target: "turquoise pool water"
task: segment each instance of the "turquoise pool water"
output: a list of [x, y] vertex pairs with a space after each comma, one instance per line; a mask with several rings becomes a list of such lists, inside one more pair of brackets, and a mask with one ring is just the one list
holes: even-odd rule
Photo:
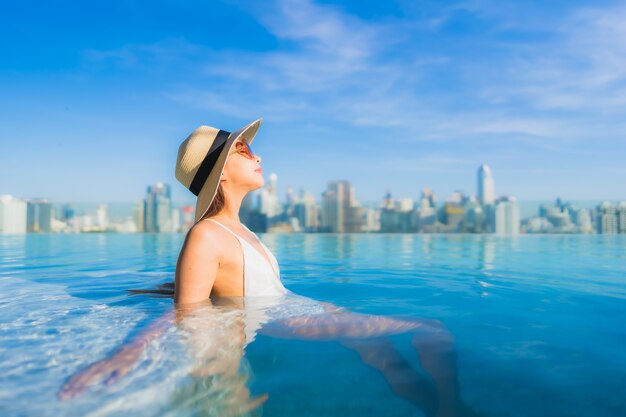
[[[626, 416], [626, 236], [530, 236], [508, 237], [460, 235], [259, 235], [280, 262], [283, 283], [293, 292], [341, 306], [355, 314], [441, 320], [453, 337], [460, 394], [465, 404], [480, 416]], [[424, 411], [394, 391], [384, 374], [366, 363], [357, 351], [335, 341], [287, 339], [258, 333], [239, 363], [238, 375], [220, 384], [190, 375], [195, 363], [188, 352], [189, 330], [172, 327], [148, 346], [125, 377], [112, 385], [98, 384], [72, 400], [60, 401], [56, 394], [69, 376], [110, 353], [170, 308], [172, 299], [128, 294], [127, 289], [150, 288], [171, 281], [184, 235], [0, 235], [0, 416], [226, 415], [227, 403], [237, 389], [248, 388], [253, 396], [268, 393], [268, 400], [250, 415], [283, 416], [424, 416]], [[404, 360], [397, 370], [397, 379], [425, 371], [408, 332], [364, 341], [394, 354]], [[196, 316], [194, 342], [202, 346], [230, 342], [228, 320], [234, 321], [231, 310]]]

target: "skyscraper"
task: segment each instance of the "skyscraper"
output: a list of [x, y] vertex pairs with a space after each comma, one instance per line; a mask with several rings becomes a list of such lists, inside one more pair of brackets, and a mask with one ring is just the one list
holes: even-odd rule
[[495, 233], [500, 234], [508, 234], [515, 235], [519, 234], [520, 226], [520, 212], [516, 197], [508, 196], [506, 197], [502, 197], [497, 200], [495, 207]]
[[134, 223], [135, 223], [137, 232], [144, 232], [145, 222], [145, 201], [139, 200], [133, 205], [133, 213], [132, 215]]
[[492, 173], [490, 169], [486, 164], [482, 164], [478, 170], [478, 199], [481, 204], [485, 205], [493, 205], [495, 201], [495, 196], [494, 181]]
[[354, 198], [354, 190], [349, 181], [343, 180], [337, 181], [328, 181], [327, 190], [322, 193], [323, 199], [323, 226], [326, 231], [337, 233], [347, 233], [360, 232], [361, 224], [360, 206], [358, 201]]
[[61, 221], [69, 223], [75, 216], [75, 210], [70, 203], [66, 203], [62, 205], [59, 218]]
[[2, 195], [0, 198], [0, 233], [13, 234], [21, 234], [26, 233], [27, 225], [27, 204], [25, 201], [10, 195]]
[[439, 218], [445, 225], [444, 231], [449, 232], [461, 232], [463, 229], [463, 223], [465, 216], [465, 206], [469, 198], [461, 191], [456, 191], [449, 197], [448, 197], [439, 211]]
[[307, 232], [312, 231], [317, 231], [319, 227], [320, 208], [316, 202], [313, 195], [301, 188], [299, 200], [294, 205], [293, 216], [297, 218], [300, 226], [302, 230]]
[[148, 186], [146, 199], [144, 201], [144, 232], [172, 232], [172, 210], [170, 185], [162, 182], [158, 182], [153, 186]]
[[281, 214], [281, 208], [277, 191], [277, 176], [274, 172], [269, 175], [269, 182], [260, 192], [258, 199], [258, 211], [266, 217], [268, 222], [269, 227], [274, 219]]
[[623, 201], [618, 204], [617, 209], [617, 214], [616, 212], [618, 227], [618, 233], [622, 234], [626, 234], [626, 201]]
[[614, 206], [608, 201], [604, 201], [598, 208], [597, 229], [598, 234], [614, 234], [618, 233], [618, 220], [616, 210]]
[[480, 204], [476, 198], [472, 196], [467, 201], [464, 208], [465, 214], [463, 230], [467, 232], [478, 233], [482, 232], [485, 223], [483, 206]]
[[495, 196], [495, 189], [493, 176], [491, 170], [486, 164], [482, 164], [478, 169], [477, 182], [478, 200], [483, 207], [484, 215], [484, 230], [488, 232], [493, 232], [495, 229], [495, 210], [494, 205], [496, 197]]
[[[437, 222], [436, 198], [432, 190], [428, 187], [423, 189], [417, 211], [417, 230], [424, 230], [429, 227], [434, 228]], [[435, 230], [427, 230], [431, 232]]]
[[52, 227], [51, 227], [54, 210], [52, 203], [45, 199], [37, 200], [39, 199], [27, 200], [27, 232], [34, 233], [47, 233], [52, 231]]
[[109, 223], [108, 206], [105, 204], [100, 204], [97, 209], [96, 216], [96, 220], [97, 226], [104, 230], [108, 227]]

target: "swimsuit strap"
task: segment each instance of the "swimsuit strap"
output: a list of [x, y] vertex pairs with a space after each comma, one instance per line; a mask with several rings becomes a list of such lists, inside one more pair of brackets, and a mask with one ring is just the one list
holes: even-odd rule
[[218, 224], [227, 230], [231, 233], [236, 237], [239, 239], [243, 239], [243, 238], [226, 226], [220, 222], [216, 220], [209, 218], [207, 219], [210, 220]]
[[255, 233], [249, 229], [246, 225], [242, 223], [242, 224], [255, 238], [261, 245], [267, 249], [263, 243], [259, 238], [256, 233]]
[[252, 244], [242, 237], [220, 222], [214, 219], [208, 218], [210, 220], [218, 224], [223, 227], [231, 233], [241, 241], [239, 242], [244, 242], [256, 253], [263, 259], [264, 263], [268, 265], [274, 274], [275, 275], [279, 274], [274, 266], [272, 258], [274, 257], [273, 253], [266, 246], [258, 237], [258, 236], [242, 223], [245, 228], [253, 234], [266, 253], [267, 257], [262, 254], [258, 249], [252, 246]]

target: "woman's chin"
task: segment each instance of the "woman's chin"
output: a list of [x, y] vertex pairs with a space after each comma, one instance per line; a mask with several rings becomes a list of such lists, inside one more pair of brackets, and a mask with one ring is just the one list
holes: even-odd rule
[[253, 189], [259, 189], [263, 187], [265, 183], [264, 179], [261, 175], [260, 177], [260, 180], [256, 181], [255, 188]]

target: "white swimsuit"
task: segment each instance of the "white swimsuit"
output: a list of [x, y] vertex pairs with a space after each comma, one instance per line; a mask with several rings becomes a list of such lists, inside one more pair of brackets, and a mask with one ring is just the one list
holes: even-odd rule
[[280, 271], [278, 263], [272, 252], [263, 244], [259, 238], [244, 225], [242, 224], [246, 229], [252, 233], [271, 259], [273, 265], [270, 265], [265, 257], [245, 239], [241, 237], [223, 224], [214, 219], [208, 218], [213, 222], [218, 224], [227, 230], [232, 234], [240, 241], [244, 256], [244, 296], [250, 296], [279, 295], [287, 293], [288, 290], [285, 288], [280, 280]]
[[321, 303], [313, 299], [295, 294], [286, 288], [282, 283], [280, 277], [280, 269], [275, 256], [263, 243], [254, 232], [242, 224], [246, 229], [252, 233], [268, 255], [271, 260], [271, 265], [263, 255], [245, 239], [217, 220], [209, 219], [226, 229], [238, 239], [242, 248], [244, 260], [244, 298], [246, 345], [253, 341], [257, 330], [261, 328], [263, 324], [271, 320], [306, 314], [317, 314], [326, 312]]

